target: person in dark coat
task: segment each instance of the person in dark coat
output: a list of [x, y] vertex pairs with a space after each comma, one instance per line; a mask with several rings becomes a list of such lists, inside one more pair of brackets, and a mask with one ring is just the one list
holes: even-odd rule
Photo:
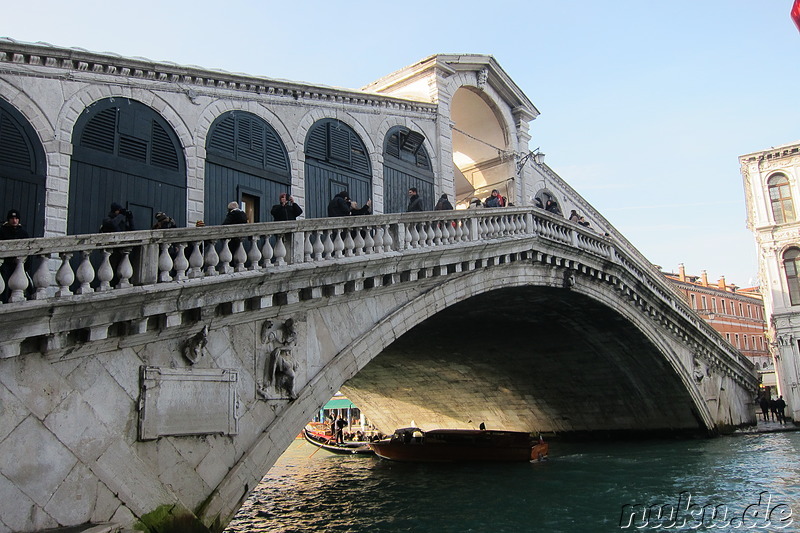
[[352, 208], [347, 191], [341, 191], [335, 195], [328, 205], [328, 216], [332, 217], [349, 216]]
[[177, 225], [173, 218], [169, 217], [168, 215], [163, 212], [158, 212], [155, 216], [156, 221], [152, 227], [152, 229], [167, 229], [176, 228]]
[[238, 203], [233, 201], [227, 205], [228, 212], [223, 222], [223, 225], [244, 224], [248, 223], [247, 216], [245, 212], [241, 210]]
[[497, 189], [493, 189], [490, 196], [484, 202], [484, 206], [488, 208], [505, 207], [506, 203], [506, 199], [501, 195]]
[[416, 187], [411, 187], [408, 191], [409, 202], [407, 208], [407, 212], [419, 212], [423, 211], [423, 201], [419, 196]]
[[[7, 240], [24, 239], [29, 238], [29, 235], [21, 223], [21, 217], [19, 211], [15, 209], [8, 210], [6, 222], [0, 226], [0, 240]], [[0, 267], [0, 273], [5, 283], [5, 289], [0, 292], [0, 301], [7, 302], [11, 291], [8, 286], [8, 281], [16, 269], [17, 263], [17, 259], [9, 256]], [[30, 258], [24, 265], [26, 272], [30, 270]]]
[[783, 396], [779, 396], [777, 400], [775, 400], [775, 404], [777, 415], [778, 421], [782, 424], [786, 421], [785, 414], [786, 403], [782, 397]]
[[453, 205], [449, 202], [447, 193], [443, 193], [439, 199], [434, 209], [435, 210], [454, 210]]
[[0, 240], [8, 240], [29, 238], [28, 234], [21, 222], [21, 217], [19, 211], [15, 209], [8, 210], [6, 222], [0, 226]]
[[770, 401], [766, 395], [762, 395], [759, 401], [759, 405], [761, 409], [763, 418], [765, 422], [769, 420], [770, 408]]
[[279, 204], [274, 205], [271, 210], [271, 214], [275, 222], [276, 221], [296, 220], [303, 212], [302, 208], [294, 202], [293, 197], [285, 193], [281, 193], [279, 199]]
[[335, 195], [328, 205], [328, 217], [334, 217], [356, 215], [366, 215], [371, 214], [371, 200], [368, 200], [363, 206], [359, 208], [357, 202], [353, 201], [350, 199], [347, 191], [341, 191]]
[[133, 214], [116, 202], [112, 202], [108, 216], [104, 218], [101, 224], [100, 232], [113, 232], [130, 231], [134, 230], [133, 218]]

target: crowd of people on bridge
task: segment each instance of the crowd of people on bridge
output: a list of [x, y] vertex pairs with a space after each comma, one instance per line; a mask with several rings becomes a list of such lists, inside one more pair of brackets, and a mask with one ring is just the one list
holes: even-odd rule
[[[334, 195], [327, 207], [327, 216], [332, 217], [367, 215], [372, 214], [372, 200], [368, 198], [363, 205], [352, 199], [347, 190], [343, 190]], [[107, 216], [102, 219], [99, 229], [100, 233], [130, 231], [135, 229], [133, 213], [118, 202], [112, 202]], [[303, 214], [303, 210], [289, 193], [281, 192], [278, 203], [272, 206], [270, 213], [274, 221], [287, 221], [296, 220]], [[0, 240], [25, 238], [29, 237], [20, 221], [20, 212], [13, 208], [8, 213], [7, 219], [0, 229]], [[470, 198], [467, 209], [486, 208], [500, 208], [513, 205], [496, 189], [492, 189], [490, 195], [483, 200], [477, 197]], [[251, 222], [242, 205], [232, 200], [227, 206], [227, 212], [222, 225], [244, 224]], [[408, 192], [408, 203], [405, 212], [421, 212], [426, 210], [424, 200], [415, 187], [409, 187]], [[152, 229], [168, 229], [177, 227], [176, 221], [166, 213], [160, 211], [156, 213]], [[533, 199], [536, 206], [554, 214], [561, 215], [561, 210], [556, 200], [548, 196], [545, 204], [540, 197]], [[446, 193], [442, 193], [435, 205], [434, 210], [453, 210], [454, 207]], [[586, 227], [591, 225], [583, 216], [572, 209], [569, 220]], [[206, 226], [202, 220], [197, 220], [196, 227]]]

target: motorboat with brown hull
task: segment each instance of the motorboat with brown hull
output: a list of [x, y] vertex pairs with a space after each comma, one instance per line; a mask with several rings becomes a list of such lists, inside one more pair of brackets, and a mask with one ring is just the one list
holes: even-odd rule
[[369, 443], [369, 447], [381, 458], [398, 461], [439, 462], [482, 461], [536, 461], [546, 459], [550, 446], [540, 438], [534, 438], [527, 432], [496, 430], [451, 429], [439, 429], [424, 431], [415, 427], [397, 429], [390, 438]]

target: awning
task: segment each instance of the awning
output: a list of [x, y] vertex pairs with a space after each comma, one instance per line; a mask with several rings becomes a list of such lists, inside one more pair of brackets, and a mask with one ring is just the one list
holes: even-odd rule
[[354, 408], [356, 407], [349, 399], [345, 398], [335, 398], [327, 402], [323, 408], [323, 409], [327, 410], [332, 409], [341, 409]]

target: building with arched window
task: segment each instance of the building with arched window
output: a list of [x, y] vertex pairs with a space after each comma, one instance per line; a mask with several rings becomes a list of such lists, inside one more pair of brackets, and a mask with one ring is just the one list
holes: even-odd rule
[[715, 283], [709, 283], [706, 271], [702, 270], [700, 276], [687, 274], [684, 265], [680, 263], [678, 273], [662, 272], [667, 279], [684, 298], [693, 310], [725, 339], [730, 344], [752, 362], [759, 374], [762, 387], [772, 389], [775, 385], [774, 363], [766, 334], [767, 330], [763, 300], [758, 287], [743, 288], [727, 283], [723, 276]]
[[787, 411], [794, 420], [800, 420], [800, 223], [797, 219], [795, 205], [800, 195], [800, 141], [740, 156], [739, 161], [744, 184], [748, 227], [754, 234], [758, 250], [760, 287], [768, 323], [768, 338], [775, 363], [778, 391], [788, 403]]

